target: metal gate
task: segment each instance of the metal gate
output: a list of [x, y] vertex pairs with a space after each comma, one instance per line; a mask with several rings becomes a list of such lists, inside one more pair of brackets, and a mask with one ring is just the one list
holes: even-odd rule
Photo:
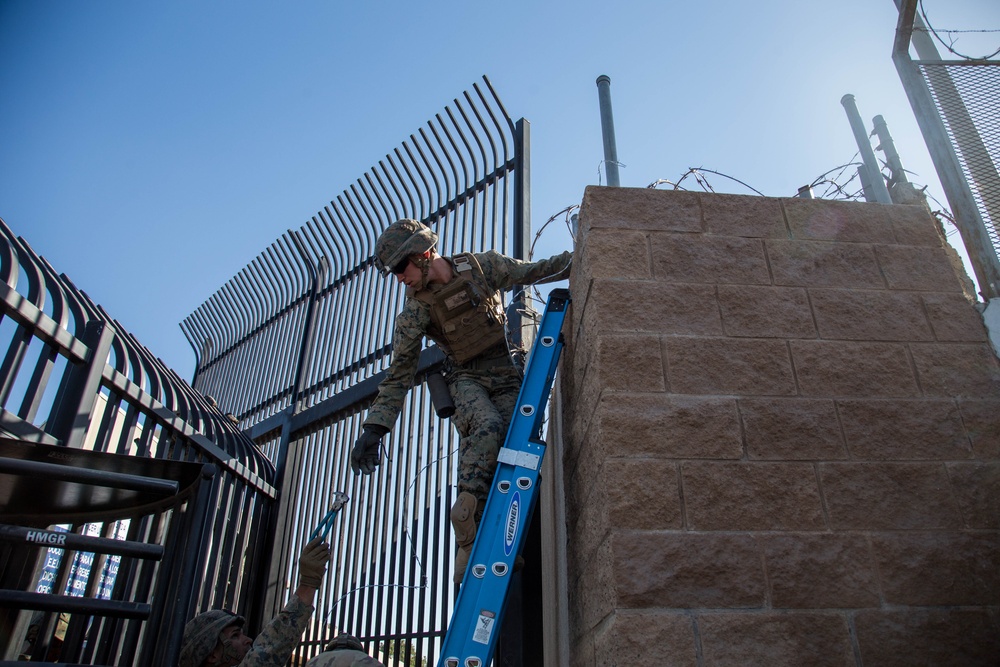
[[[398, 218], [417, 218], [439, 233], [441, 254], [490, 249], [524, 258], [529, 226], [528, 122], [511, 120], [489, 81], [484, 77], [385, 157], [302, 226], [283, 235], [181, 323], [198, 359], [193, 386], [216, 399], [222, 410], [233, 414], [275, 465], [282, 501], [267, 532], [273, 543], [266, 615], [278, 612], [288, 595], [295, 561], [311, 530], [325, 513], [334, 491], [345, 491], [351, 498], [335, 525], [330, 572], [318, 596], [317, 611], [301, 647], [301, 656], [313, 656], [337, 632], [350, 632], [378, 650], [387, 664], [433, 664], [453, 606], [451, 570], [454, 553], [448, 515], [455, 493], [457, 435], [448, 423], [435, 416], [422, 380], [443, 358], [434, 347], [423, 351], [415, 389], [410, 392], [397, 425], [385, 441], [391, 458], [372, 477], [353, 477], [349, 464], [349, 452], [389, 360], [393, 318], [403, 302], [402, 286], [381, 276], [373, 265], [374, 242], [381, 231]], [[525, 313], [523, 304], [514, 302], [513, 310]]]
[[0, 374], [0, 646], [0, 665], [25, 655], [34, 664], [175, 665], [184, 623], [198, 607], [247, 607], [265, 594], [262, 580], [268, 557], [260, 538], [269, 523], [275, 494], [273, 465], [231, 420], [184, 382], [0, 221], [0, 350], [4, 350]]

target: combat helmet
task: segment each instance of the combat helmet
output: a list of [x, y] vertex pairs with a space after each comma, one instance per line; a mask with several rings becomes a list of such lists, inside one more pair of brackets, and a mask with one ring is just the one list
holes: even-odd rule
[[220, 632], [231, 625], [244, 626], [245, 621], [243, 617], [226, 610], [214, 609], [200, 614], [187, 622], [183, 633], [182, 646], [178, 663], [179, 667], [199, 667], [218, 644]]
[[402, 219], [393, 223], [382, 232], [375, 244], [375, 265], [383, 275], [386, 275], [398, 264], [411, 255], [420, 254], [436, 246], [438, 238], [435, 232], [417, 220], [411, 219]]
[[341, 633], [331, 640], [325, 648], [326, 651], [330, 651], [348, 649], [360, 651], [364, 652], [364, 647], [356, 637], [347, 633]]

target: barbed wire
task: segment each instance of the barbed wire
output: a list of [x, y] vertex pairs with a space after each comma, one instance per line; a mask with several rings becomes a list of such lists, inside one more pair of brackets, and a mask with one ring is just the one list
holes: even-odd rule
[[597, 170], [598, 174], [598, 185], [602, 185], [602, 173], [601, 168], [608, 163], [614, 164], [620, 167], [625, 168], [628, 166], [618, 161], [606, 160], [601, 160], [598, 164]]
[[721, 172], [701, 167], [689, 167], [687, 171], [681, 177], [676, 183], [665, 179], [659, 179], [649, 184], [646, 188], [654, 189], [659, 185], [666, 183], [672, 185], [673, 189], [688, 190], [685, 188], [681, 187], [681, 183], [689, 176], [693, 176], [696, 182], [707, 192], [716, 192], [708, 181], [703, 172], [717, 175], [728, 179], [740, 184], [748, 189], [761, 196], [766, 196], [760, 191], [741, 180]]
[[970, 61], [983, 61], [992, 58], [1000, 53], [1000, 48], [985, 56], [979, 57], [972, 57], [959, 52], [954, 47], [958, 40], [949, 38], [950, 43], [946, 43], [939, 33], [955, 34], [956, 33], [987, 33], [1000, 32], [1000, 30], [950, 30], [936, 29], [932, 26], [924, 8], [923, 0], [919, 0], [918, 7], [925, 26], [925, 31], [934, 37], [946, 49], [951, 53], [960, 58]]
[[[811, 181], [807, 189], [824, 187], [813, 198], [846, 201], [859, 201], [864, 199], [864, 189], [860, 182], [858, 168], [864, 165], [856, 159], [860, 152], [856, 152], [854, 156], [847, 162], [824, 172]], [[689, 191], [682, 184], [686, 178], [693, 178], [703, 191], [712, 192], [716, 191], [705, 174], [714, 174], [733, 181], [762, 196], [768, 196], [740, 179], [718, 171], [699, 167], [688, 169], [678, 180], [658, 179], [650, 183], [647, 188], [654, 189], [661, 185], [668, 185], [677, 190]], [[927, 186], [911, 182], [912, 186], [917, 189], [940, 209], [929, 211], [945, 224], [945, 236], [954, 236], [958, 231], [954, 218], [947, 207], [927, 192]], [[902, 175], [892, 174], [887, 163], [880, 160], [879, 165], [881, 169], [878, 175], [891, 185], [902, 180]], [[916, 176], [914, 172], [904, 170], [905, 175]], [[550, 220], [570, 209], [565, 209]]]

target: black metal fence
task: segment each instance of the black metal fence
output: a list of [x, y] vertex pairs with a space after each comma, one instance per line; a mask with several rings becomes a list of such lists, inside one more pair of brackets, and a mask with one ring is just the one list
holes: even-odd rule
[[0, 371], [0, 600], [0, 644], [5, 662], [24, 656], [40, 664], [174, 665], [184, 623], [197, 609], [222, 606], [252, 609], [266, 594], [262, 583], [269, 556], [261, 539], [270, 520], [275, 497], [274, 466], [236, 424], [167, 367], [0, 221], [0, 350], [5, 350]]
[[[386, 441], [390, 457], [372, 477], [355, 478], [350, 471], [348, 454], [389, 360], [392, 324], [403, 298], [402, 285], [382, 277], [373, 265], [374, 242], [381, 231], [399, 217], [417, 218], [439, 233], [441, 254], [492, 249], [524, 258], [529, 226], [527, 168], [529, 139], [527, 121], [513, 122], [485, 76], [389, 154], [302, 226], [283, 235], [181, 323], [198, 359], [194, 387], [214, 397], [223, 411], [233, 414], [276, 466], [282, 501], [267, 534], [274, 539], [266, 614], [277, 613], [294, 583], [294, 561], [337, 490], [352, 497], [334, 528], [332, 564], [300, 653], [312, 657], [337, 632], [351, 632], [392, 659], [415, 665], [434, 663], [453, 607], [452, 564], [454, 553], [447, 514], [455, 494], [457, 435], [448, 422], [436, 418], [423, 384], [411, 391], [395, 429]], [[430, 348], [422, 356], [418, 382], [440, 363], [440, 353]]]

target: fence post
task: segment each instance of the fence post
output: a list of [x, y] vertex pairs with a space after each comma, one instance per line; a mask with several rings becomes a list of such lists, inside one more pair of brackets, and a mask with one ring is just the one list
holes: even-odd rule
[[[867, 200], [887, 204], [892, 203], [874, 152], [872, 148], [861, 117], [852, 94], [845, 94], [841, 99], [858, 146], [865, 168], [864, 173], [867, 177], [867, 184], [863, 178], [862, 182]], [[862, 173], [860, 167], [858, 173]]]
[[598, 89], [603, 142], [605, 171], [607, 175], [607, 185], [613, 187], [620, 187], [619, 166], [616, 144], [616, 139], [610, 93], [610, 77], [601, 74], [596, 81]]
[[64, 445], [70, 447], [82, 447], [89, 422], [100, 389], [100, 385], [115, 333], [108, 324], [100, 320], [92, 320], [86, 324], [81, 340], [88, 348], [89, 354], [85, 365], [74, 366], [66, 372], [53, 403], [47, 429], [49, 433]]

